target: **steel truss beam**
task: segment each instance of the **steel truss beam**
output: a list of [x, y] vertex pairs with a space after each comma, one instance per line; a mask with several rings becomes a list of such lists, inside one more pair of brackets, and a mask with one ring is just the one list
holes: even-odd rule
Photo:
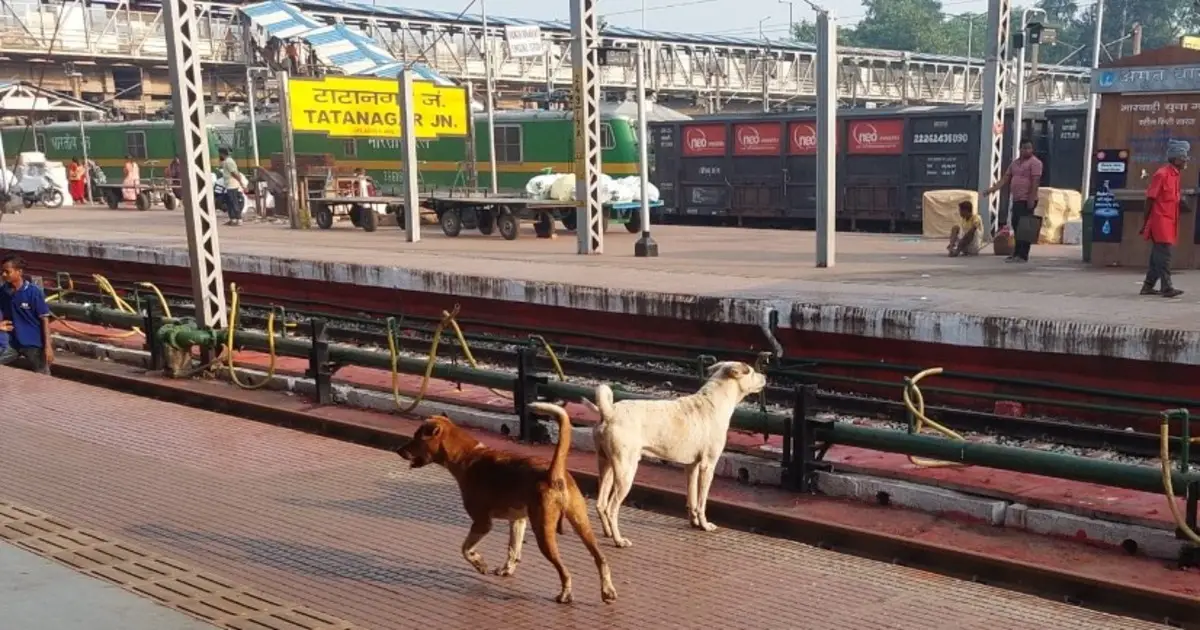
[[[37, 0], [0, 0], [0, 40], [5, 55], [58, 59], [89, 59], [135, 63], [149, 61], [166, 62], [168, 50], [163, 9], [151, 10], [129, 0], [68, 0], [52, 4]], [[244, 64], [246, 59], [241, 16], [232, 5], [196, 1], [195, 51], [204, 64]]]
[[203, 82], [200, 57], [195, 44], [201, 33], [201, 21], [193, 0], [166, 0], [165, 4], [170, 77], [173, 89], [173, 113], [178, 138], [176, 145], [182, 157], [182, 197], [189, 248], [196, 316], [200, 326], [206, 328], [225, 328], [228, 324], [221, 259], [217, 231], [217, 214], [213, 196], [207, 125], [205, 121]]
[[603, 240], [607, 219], [600, 197], [601, 154], [600, 77], [598, 22], [596, 11], [597, 0], [572, 0], [570, 14], [574, 37], [573, 60], [576, 142], [575, 150], [578, 207], [576, 220], [579, 254], [603, 254]]
[[[816, 52], [735, 46], [706, 46], [659, 41], [603, 37], [598, 45], [605, 47], [631, 47], [644, 40], [651, 58], [647, 89], [661, 96], [752, 102], [762, 102], [763, 64], [767, 64], [767, 91], [772, 102], [816, 102]], [[964, 87], [976, 103], [982, 99], [984, 65], [977, 60], [968, 65], [965, 61], [934, 61], [904, 52], [840, 47], [837, 81], [842, 102], [911, 103], [962, 103]], [[476, 24], [400, 19], [307, 9], [307, 14], [331, 23], [339, 20], [368, 34], [400, 60], [424, 61], [443, 75], [456, 80], [484, 81], [482, 28]], [[502, 27], [490, 27], [494, 79], [501, 89], [544, 90], [548, 84], [567, 88], [573, 81], [570, 32], [543, 32], [548, 52], [540, 58], [508, 58]], [[1086, 99], [1089, 81], [1087, 70], [1042, 66], [1030, 89], [1031, 102], [1051, 103]], [[636, 90], [636, 74], [634, 67], [601, 67], [601, 84], [607, 89]]]
[[[999, 194], [987, 194], [987, 189], [998, 181], [1003, 172], [1003, 143], [1004, 115], [1009, 95], [1001, 86], [1010, 85], [1010, 76], [1018, 73], [1010, 72], [1013, 62], [1009, 59], [1010, 43], [1011, 0], [989, 0], [985, 72], [986, 79], [983, 108], [981, 119], [979, 170], [978, 184], [981, 203], [979, 209], [982, 221], [991, 236], [999, 230]], [[1019, 137], [1020, 121], [1012, 137]]]

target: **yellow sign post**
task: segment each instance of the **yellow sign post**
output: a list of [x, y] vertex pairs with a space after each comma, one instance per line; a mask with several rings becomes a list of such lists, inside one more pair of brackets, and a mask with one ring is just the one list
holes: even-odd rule
[[[402, 136], [401, 115], [397, 81], [372, 78], [334, 77], [320, 79], [290, 79], [288, 101], [293, 131], [325, 133], [332, 137], [397, 138]], [[441, 86], [421, 81], [413, 81], [413, 88], [415, 129], [417, 139], [433, 139], [446, 136], [465, 137], [469, 132], [470, 110], [465, 87]]]

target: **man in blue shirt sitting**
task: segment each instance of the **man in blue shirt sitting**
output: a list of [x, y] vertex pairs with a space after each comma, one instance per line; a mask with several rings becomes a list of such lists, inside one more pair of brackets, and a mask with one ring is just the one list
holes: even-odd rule
[[10, 363], [19, 358], [30, 364], [33, 370], [40, 373], [49, 374], [49, 367], [54, 358], [49, 318], [50, 311], [42, 289], [24, 278], [25, 263], [19, 256], [11, 255], [0, 261], [0, 280], [4, 281], [0, 289], [0, 318], [8, 323], [11, 331], [8, 335], [8, 346], [11, 351], [0, 351], [0, 365]]

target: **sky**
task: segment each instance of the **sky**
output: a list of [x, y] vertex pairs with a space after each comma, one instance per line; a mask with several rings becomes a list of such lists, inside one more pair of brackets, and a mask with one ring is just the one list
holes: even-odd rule
[[[770, 38], [787, 36], [790, 5], [776, 0], [600, 0], [600, 12], [609, 24], [637, 28], [642, 26], [642, 6], [645, 6], [645, 27], [650, 30], [732, 35], [759, 38], [761, 21], [762, 34]], [[545, 3], [534, 3], [527, 0], [486, 0], [487, 12], [492, 15], [552, 19], [569, 19], [569, 4], [561, 0]], [[461, 12], [472, 0], [376, 0], [381, 4], [413, 8]], [[824, 0], [825, 4], [842, 23], [853, 23], [862, 18], [864, 11], [860, 0]], [[943, 6], [948, 14], [986, 11], [988, 0], [943, 0]], [[803, 0], [793, 0], [792, 12], [795, 20], [812, 19], [814, 13]], [[479, 14], [479, 4], [476, 0], [467, 13]], [[540, 9], [534, 6], [550, 7]]]

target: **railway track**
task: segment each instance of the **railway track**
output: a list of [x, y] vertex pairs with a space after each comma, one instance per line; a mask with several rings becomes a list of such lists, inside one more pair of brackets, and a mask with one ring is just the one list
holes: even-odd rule
[[[1153, 459], [1158, 455], [1158, 434], [1050, 418], [1009, 416], [946, 406], [929, 406], [926, 413], [970, 439], [1012, 443], [1050, 450], [1078, 450], [1084, 456]], [[694, 391], [703, 380], [705, 360], [678, 356], [637, 354], [575, 345], [554, 345], [557, 361], [567, 376], [587, 384], [607, 382], [628, 390], [669, 395]], [[328, 320], [326, 332], [331, 342], [386, 349], [388, 342], [387, 323], [377, 318], [321, 313], [283, 312], [283, 322], [292, 326], [275, 325], [289, 335], [302, 338], [306, 320], [317, 315]], [[889, 424], [901, 429], [909, 423], [908, 413], [902, 401], [822, 387], [816, 410], [854, 419], [859, 422]], [[519, 347], [542, 348], [528, 339], [464, 332], [471, 353], [482, 366], [501, 371], [514, 371]], [[763, 409], [779, 412], [790, 411], [796, 386], [808, 382], [802, 371], [791, 365], [785, 369], [770, 369], [771, 381], [763, 399], [751, 402]], [[430, 325], [401, 321], [396, 341], [399, 353], [422, 358], [427, 356], [433, 337]], [[239, 315], [239, 328], [265, 331], [270, 307], [244, 304]], [[437, 355], [444, 360], [464, 362], [466, 356], [457, 338], [447, 331], [440, 342]], [[194, 313], [191, 302], [177, 296], [167, 297], [175, 316], [190, 317]], [[540, 371], [553, 373], [554, 362], [543, 349], [535, 361]], [[67, 296], [67, 302], [96, 302], [102, 296], [76, 293]], [[1200, 463], [1200, 453], [1193, 453], [1190, 461]], [[935, 394], [938, 388], [922, 388], [929, 394]]]

